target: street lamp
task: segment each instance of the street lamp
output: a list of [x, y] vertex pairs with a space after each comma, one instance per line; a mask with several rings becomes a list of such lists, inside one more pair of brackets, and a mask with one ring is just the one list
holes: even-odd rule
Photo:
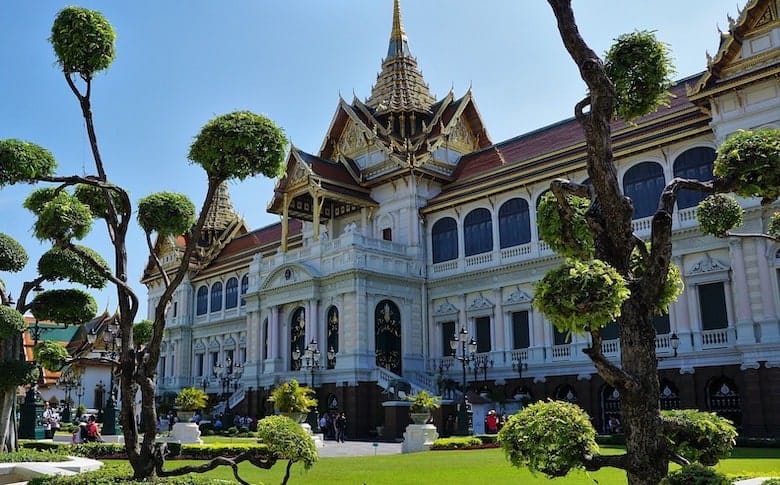
[[[119, 432], [117, 428], [116, 415], [114, 379], [114, 363], [119, 358], [121, 349], [121, 330], [117, 320], [112, 320], [102, 332], [103, 350], [99, 351], [102, 358], [110, 360], [111, 364], [109, 384], [109, 394], [104, 407], [103, 414], [103, 422], [102, 435], [117, 435]], [[97, 340], [97, 329], [93, 328], [87, 335], [89, 344], [94, 345]]]
[[487, 382], [487, 370], [493, 367], [493, 360], [489, 359], [487, 355], [483, 355], [477, 356], [475, 355], [472, 360], [471, 368], [474, 374], [475, 386], [478, 379], [478, 372], [482, 371], [483, 377], [483, 381]]
[[678, 337], [676, 333], [672, 333], [670, 337], [670, 344], [672, 348], [674, 353], [673, 356], [676, 357], [678, 356], [678, 350], [680, 342], [680, 338]]
[[[299, 349], [293, 349], [292, 356], [298, 370], [309, 371], [311, 374], [311, 389], [315, 388], [315, 381], [314, 377], [315, 371], [321, 370], [321, 365], [320, 361], [321, 353], [316, 339], [312, 339], [303, 351]], [[307, 420], [312, 429], [319, 430], [319, 413], [317, 409], [310, 411]], [[336, 356], [337, 352], [330, 346], [326, 355], [329, 367], [335, 366]]]
[[61, 374], [56, 383], [56, 387], [63, 389], [65, 392], [65, 403], [62, 416], [62, 422], [71, 422], [71, 406], [72, 402], [71, 395], [71, 391], [81, 387], [81, 381], [80, 377], [77, 377], [72, 367], [69, 367], [66, 371]]
[[[79, 386], [76, 390], [76, 396], [78, 397], [78, 401], [77, 408], [81, 406], [82, 402], [82, 398], [85, 394], [85, 389], [83, 385], [81, 385], [81, 381], [79, 381], [80, 385]], [[80, 415], [78, 418], [80, 419]]]
[[516, 356], [516, 360], [513, 360], [512, 365], [513, 370], [518, 371], [518, 379], [522, 379], [523, 370], [524, 371], [528, 369], [528, 364], [522, 361], [522, 353], [517, 352]]
[[243, 371], [243, 364], [234, 362], [231, 356], [227, 356], [225, 360], [224, 364], [214, 364], [213, 375], [221, 383], [222, 389], [221, 399], [226, 401], [231, 390], [231, 385], [234, 389], [234, 392], [238, 390], [239, 384]]
[[[477, 347], [477, 342], [472, 338], [468, 341], [468, 331], [463, 327], [461, 331], [450, 340], [450, 345], [454, 358], [462, 362], [462, 381], [463, 401], [459, 404], [457, 434], [462, 436], [468, 435], [467, 410], [466, 385], [467, 387], [466, 376], [466, 370], [470, 361], [474, 359], [475, 354]], [[460, 348], [460, 355], [458, 355], [458, 348]]]

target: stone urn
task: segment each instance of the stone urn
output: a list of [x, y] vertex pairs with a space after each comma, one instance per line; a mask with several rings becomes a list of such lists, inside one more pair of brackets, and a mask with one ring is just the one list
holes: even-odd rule
[[430, 413], [428, 412], [410, 412], [410, 417], [412, 420], [414, 424], [424, 424], [428, 421], [430, 417]]

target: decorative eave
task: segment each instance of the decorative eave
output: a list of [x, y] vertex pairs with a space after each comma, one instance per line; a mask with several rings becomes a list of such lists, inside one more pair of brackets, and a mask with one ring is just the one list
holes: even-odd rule
[[753, 31], [779, 25], [778, 16], [778, 0], [748, 0], [747, 5], [740, 10], [736, 20], [728, 15], [729, 28], [728, 32], [721, 32], [721, 40], [718, 50], [714, 56], [707, 55], [707, 70], [701, 77], [697, 83], [688, 89], [688, 95], [693, 100], [699, 99], [701, 92], [711, 88], [723, 78], [725, 73], [734, 63], [741, 53], [743, 43], [746, 37]]

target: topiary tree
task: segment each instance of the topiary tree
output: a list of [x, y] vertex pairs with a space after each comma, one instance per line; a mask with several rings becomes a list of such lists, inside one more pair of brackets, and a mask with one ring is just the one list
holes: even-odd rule
[[[219, 116], [207, 123], [190, 148], [189, 159], [206, 171], [208, 184], [204, 201], [197, 216], [193, 204], [182, 195], [166, 192], [145, 197], [138, 205], [138, 222], [145, 233], [152, 263], [159, 271], [165, 289], [153, 310], [153, 319], [136, 333], [134, 323], [138, 309], [138, 298], [128, 283], [127, 235], [132, 219], [133, 209], [129, 195], [121, 186], [110, 181], [99, 147], [91, 106], [94, 74], [108, 68], [113, 60], [115, 33], [110, 23], [98, 12], [79, 7], [66, 7], [58, 13], [52, 27], [50, 40], [66, 82], [80, 106], [94, 162], [94, 174], [66, 176], [56, 175], [56, 163], [51, 153], [35, 144], [13, 139], [0, 140], [0, 187], [10, 184], [48, 182], [54, 185], [33, 191], [23, 205], [36, 216], [34, 231], [36, 238], [51, 242], [55, 248], [39, 263], [41, 275], [22, 288], [17, 309], [24, 311], [32, 309], [36, 316], [77, 324], [83, 322], [92, 306], [75, 290], [55, 290], [42, 293], [30, 304], [25, 303], [27, 294], [42, 281], [64, 279], [97, 288], [106, 281], [116, 287], [122, 352], [112, 363], [119, 368], [122, 412], [120, 417], [128, 458], [137, 479], [153, 476], [163, 454], [153, 446], [156, 435], [155, 380], [165, 324], [165, 315], [175, 290], [190, 269], [194, 259], [194, 252], [216, 192], [221, 184], [258, 175], [275, 176], [282, 170], [287, 141], [282, 130], [266, 117], [245, 111]], [[95, 217], [103, 219], [115, 251], [110, 265], [86, 247], [73, 243], [90, 232]], [[154, 252], [153, 238], [184, 236], [185, 243], [178, 265], [164, 268]], [[8, 386], [0, 397], [0, 430], [12, 428], [12, 391]], [[0, 239], [0, 270], [19, 270], [20, 261], [11, 248], [5, 253]], [[13, 342], [0, 356], [5, 360], [18, 356], [21, 339], [14, 337]], [[144, 427], [140, 428], [135, 418], [139, 413]], [[135, 397], [141, 392], [140, 411]], [[7, 295], [3, 289], [2, 302], [7, 303]], [[7, 440], [3, 441], [15, 444], [15, 437]], [[257, 463], [271, 463], [258, 458]], [[51, 362], [60, 362], [54, 355]]]
[[283, 459], [288, 461], [282, 484], [286, 484], [289, 480], [291, 466], [298, 461], [302, 462], [306, 470], [310, 469], [319, 459], [318, 453], [314, 442], [305, 430], [297, 423], [287, 417], [277, 415], [263, 418], [258, 423], [257, 434], [260, 442], [266, 444], [277, 459]]
[[[592, 345], [584, 350], [600, 376], [620, 393], [623, 424], [626, 431], [626, 453], [619, 455], [582, 454], [578, 458], [587, 470], [609, 465], [626, 471], [629, 484], [657, 484], [666, 476], [670, 459], [683, 465], [688, 462], [669, 438], [673, 429], [693, 431], [685, 423], [661, 414], [658, 404], [659, 388], [653, 316], [666, 312], [669, 304], [681, 290], [678, 272], [672, 264], [672, 217], [678, 192], [683, 189], [708, 193], [735, 192], [742, 195], [762, 197], [765, 204], [774, 201], [780, 191], [780, 149], [775, 131], [735, 135], [720, 147], [713, 180], [705, 181], [675, 178], [664, 188], [651, 223], [651, 233], [648, 243], [635, 236], [632, 228], [633, 202], [622, 193], [613, 160], [611, 123], [616, 117], [629, 121], [667, 103], [672, 72], [668, 49], [649, 32], [639, 32], [618, 38], [603, 62], [581, 37], [570, 0], [548, 0], [556, 17], [560, 36], [589, 92], [574, 108], [575, 117], [584, 130], [589, 184], [579, 184], [561, 178], [551, 182], [551, 196], [546, 197], [556, 209], [542, 208], [554, 214], [539, 218], [539, 233], [550, 246], [576, 261], [552, 272], [537, 288], [536, 303], [561, 330], [589, 334]], [[602, 354], [599, 328], [615, 318], [621, 342], [620, 364], [613, 363]], [[580, 291], [574, 281], [593, 287], [595, 291]], [[587, 268], [594, 268], [593, 274], [583, 275]], [[551, 420], [549, 427], [564, 428]], [[715, 233], [724, 234], [724, 228], [718, 227]], [[582, 235], [585, 227], [591, 236]], [[599, 277], [602, 285], [593, 286]], [[556, 307], [555, 300], [566, 303]], [[701, 446], [702, 441], [688, 440]], [[573, 319], [575, 309], [581, 314]]]

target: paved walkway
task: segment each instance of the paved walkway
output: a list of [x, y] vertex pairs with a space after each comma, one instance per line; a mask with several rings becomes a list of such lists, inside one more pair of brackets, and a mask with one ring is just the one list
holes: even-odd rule
[[333, 457], [366, 456], [400, 454], [402, 443], [377, 442], [367, 441], [347, 441], [343, 443], [339, 443], [331, 440], [326, 440], [323, 447], [318, 448], [320, 457]]

